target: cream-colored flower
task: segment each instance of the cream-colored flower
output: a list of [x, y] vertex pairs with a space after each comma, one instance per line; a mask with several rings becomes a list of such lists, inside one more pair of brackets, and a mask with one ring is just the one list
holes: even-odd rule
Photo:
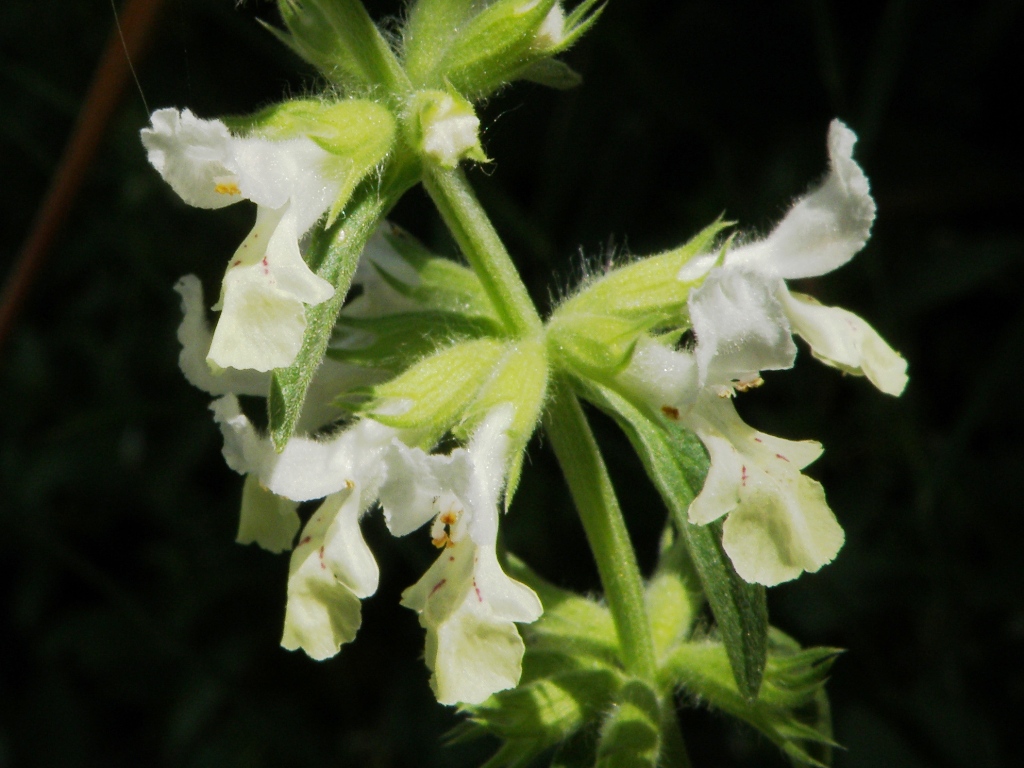
[[188, 110], [161, 109], [153, 113], [151, 127], [140, 132], [150, 161], [185, 202], [198, 207], [219, 208], [247, 198], [258, 204], [256, 225], [231, 258], [216, 308], [222, 311], [208, 354], [208, 362], [215, 367], [265, 371], [289, 365], [298, 353], [306, 325], [305, 306], [318, 304], [334, 296], [334, 287], [311, 272], [299, 252], [299, 239], [329, 207], [340, 189], [340, 182], [326, 171], [332, 155], [305, 136], [276, 141], [255, 137], [235, 137], [221, 121], [199, 119]]
[[475, 432], [468, 449], [458, 449], [448, 456], [431, 456], [394, 442], [388, 462], [392, 469], [380, 495], [390, 529], [398, 536], [416, 529], [432, 518], [431, 540], [442, 552], [422, 578], [403, 593], [402, 604], [418, 612], [427, 634], [425, 656], [436, 698], [443, 704], [480, 703], [493, 693], [517, 686], [525, 647], [514, 623], [535, 621], [543, 610], [535, 592], [504, 574], [497, 560], [498, 503], [510, 460], [508, 432], [514, 418], [511, 404], [494, 408]]
[[703, 283], [692, 291], [688, 302], [691, 321], [697, 340], [695, 355], [702, 384], [724, 389], [757, 381], [761, 370], [791, 368], [797, 351], [791, 336], [794, 331], [807, 341], [818, 358], [849, 373], [865, 375], [885, 393], [900, 395], [906, 383], [906, 363], [863, 320], [844, 310], [821, 307], [789, 291], [785, 280], [822, 275], [847, 263], [868, 240], [875, 213], [867, 178], [852, 156], [856, 135], [837, 119], [831, 123], [828, 139], [831, 172], [819, 187], [800, 199], [766, 239], [728, 250], [720, 266], [712, 254], [688, 262], [679, 279], [692, 280], [705, 273]]

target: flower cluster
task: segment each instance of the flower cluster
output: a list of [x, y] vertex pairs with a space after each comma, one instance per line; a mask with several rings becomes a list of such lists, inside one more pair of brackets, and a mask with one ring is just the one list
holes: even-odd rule
[[[716, 221], [684, 246], [618, 266], [585, 283], [542, 321], [459, 167], [465, 160], [486, 161], [473, 102], [514, 80], [529, 79], [561, 87], [576, 83], [574, 73], [554, 59], [594, 22], [596, 0], [585, 0], [567, 15], [555, 0], [421, 0], [410, 7], [396, 50], [371, 22], [358, 0], [279, 0], [287, 45], [316, 66], [337, 90], [322, 99], [286, 102], [245, 118], [204, 121], [187, 110], [159, 109], [141, 136], [151, 162], [185, 203], [211, 209], [246, 199], [257, 204], [255, 225], [227, 264], [211, 330], [198, 277], [181, 278], [180, 367], [191, 384], [210, 394], [227, 466], [244, 477], [237, 541], [291, 554], [282, 645], [320, 660], [333, 656], [358, 633], [362, 601], [377, 592], [379, 567], [361, 532], [361, 520], [379, 508], [393, 536], [424, 530], [438, 558], [400, 600], [421, 619], [433, 690], [442, 704], [478, 705], [519, 683], [527, 647], [516, 624], [534, 624], [534, 637], [544, 637], [566, 604], [614, 628], [595, 654], [592, 625], [572, 629], [579, 646], [554, 652], [567, 674], [592, 678], [578, 699], [614, 713], [605, 723], [602, 744], [630, 737], [634, 716], [657, 734], [670, 721], [662, 712], [680, 678], [704, 696], [706, 687], [783, 744], [797, 708], [815, 694], [831, 651], [815, 651], [773, 671], [780, 686], [798, 679], [801, 696], [754, 711], [769, 650], [764, 588], [819, 569], [836, 556], [845, 538], [819, 484], [801, 472], [823, 452], [818, 442], [785, 440], [758, 431], [741, 421], [732, 398], [763, 383], [761, 372], [794, 366], [799, 335], [819, 360], [898, 396], [907, 384], [906, 363], [862, 318], [790, 290], [787, 280], [823, 275], [847, 263], [866, 244], [876, 212], [866, 176], [853, 158], [855, 134], [837, 119], [828, 130], [829, 171], [820, 185], [798, 200], [767, 238], [750, 241], [720, 237], [727, 224]], [[543, 587], [499, 548], [499, 520], [516, 490], [527, 445], [546, 412], [545, 424], [587, 529], [609, 597], [608, 608]], [[624, 426], [673, 515], [666, 541], [679, 534], [647, 589], [638, 574], [614, 497], [577, 399], [588, 399]], [[382, 218], [406, 189], [422, 180], [471, 267], [434, 255]], [[696, 649], [690, 637], [699, 606], [672, 560], [688, 558], [722, 630], [724, 647]], [[553, 718], [567, 719], [559, 739], [583, 729], [584, 717], [550, 691], [544, 696]], [[271, 427], [262, 433], [239, 397], [266, 398]], [[695, 438], [699, 455], [684, 456], [680, 440]], [[796, 737], [827, 742], [825, 732], [812, 729]], [[653, 633], [657, 605], [669, 628]], [[694, 671], [709, 658], [719, 672]]]
[[[246, 476], [239, 523], [239, 542], [254, 542], [272, 552], [292, 550], [282, 646], [302, 650], [315, 659], [327, 659], [354, 638], [360, 623], [360, 601], [376, 592], [379, 568], [360, 531], [360, 520], [379, 503], [390, 531], [400, 537], [427, 526], [431, 541], [440, 552], [435, 564], [403, 594], [402, 604], [416, 611], [427, 633], [426, 658], [438, 700], [444, 703], [475, 703], [518, 682], [524, 646], [514, 622], [532, 622], [541, 614], [541, 603], [530, 589], [506, 576], [498, 562], [498, 517], [507, 479], [523, 446], [516, 409], [525, 405], [522, 397], [504, 400], [494, 387], [479, 387], [474, 401], [478, 418], [468, 422], [467, 446], [434, 455], [418, 446], [432, 446], [446, 429], [416, 423], [421, 402], [387, 395], [385, 386], [372, 408], [374, 416], [356, 416], [338, 430], [317, 438], [297, 436], [279, 454], [268, 438], [260, 434], [240, 407], [238, 395], [267, 395], [270, 375], [249, 371], [211, 372], [204, 362], [212, 341], [204, 314], [201, 285], [193, 275], [180, 280], [184, 317], [179, 330], [182, 369], [192, 384], [218, 397], [210, 407], [224, 437], [224, 456], [229, 467]], [[326, 358], [312, 387], [299, 428], [321, 433], [345, 415], [334, 399], [388, 377], [381, 368], [342, 361], [347, 357], [362, 358], [377, 340], [350, 327], [385, 317], [424, 324], [428, 306], [407, 295], [441, 278], [435, 273], [458, 274], [471, 288], [476, 282], [468, 269], [430, 257], [402, 256], [392, 243], [419, 250], [417, 244], [387, 227], [370, 240], [357, 281], [363, 292], [342, 311], [333, 353], [342, 360]], [[323, 499], [304, 526], [299, 520], [298, 502]], [[498, 348], [494, 357], [508, 365], [520, 352]], [[434, 316], [440, 338], [454, 329]], [[414, 426], [388, 426], [405, 418]]]

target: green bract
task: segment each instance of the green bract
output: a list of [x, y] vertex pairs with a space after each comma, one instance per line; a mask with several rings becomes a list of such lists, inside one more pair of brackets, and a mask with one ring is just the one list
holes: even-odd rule
[[382, 86], [392, 92], [402, 90], [407, 79], [392, 51], [370, 18], [360, 0], [278, 0], [278, 7], [289, 33], [284, 33], [270, 27], [271, 31], [300, 56], [323, 72], [332, 81], [343, 86], [367, 88]]
[[471, 99], [486, 97], [504, 85], [518, 79], [528, 79], [557, 87], [570, 87], [578, 82], [578, 77], [563, 64], [548, 64], [553, 56], [564, 51], [577, 41], [596, 19], [601, 10], [593, 11], [598, 0], [585, 0], [567, 18], [556, 0], [497, 0], [488, 4], [466, 0], [421, 0], [413, 9], [403, 33], [403, 57], [409, 77], [417, 87], [440, 88], [449, 84]]
[[[393, 380], [373, 389], [374, 400], [362, 410], [376, 420], [393, 427], [415, 429], [428, 429], [435, 433], [438, 437], [461, 421], [466, 406], [489, 378], [505, 350], [505, 345], [495, 339], [485, 338], [453, 345], [419, 361]], [[388, 411], [399, 410], [397, 414]]]
[[627, 365], [638, 337], [645, 332], [661, 327], [677, 327], [684, 324], [686, 303], [693, 283], [679, 280], [677, 276], [687, 262], [710, 249], [716, 237], [729, 224], [720, 220], [707, 227], [685, 245], [662, 254], [644, 258], [612, 270], [588, 283], [577, 293], [559, 306], [549, 321], [549, 338], [553, 352], [566, 369], [597, 378], [613, 376]]

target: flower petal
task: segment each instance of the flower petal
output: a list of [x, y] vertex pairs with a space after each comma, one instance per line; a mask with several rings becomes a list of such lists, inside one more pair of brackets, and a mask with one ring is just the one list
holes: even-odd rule
[[479, 546], [469, 538], [445, 550], [421, 580], [403, 593], [402, 604], [420, 612], [420, 621], [427, 631], [425, 658], [428, 668], [432, 670], [431, 686], [441, 704], [480, 703], [494, 692], [514, 687], [519, 682], [524, 644], [513, 622], [536, 620], [542, 611], [539, 599], [529, 588], [511, 579], [500, 570], [494, 546]]
[[177, 332], [177, 338], [182, 347], [179, 357], [179, 366], [190, 384], [212, 395], [236, 394], [266, 397], [269, 391], [270, 377], [267, 373], [248, 370], [226, 369], [211, 370], [207, 360], [212, 340], [212, 334], [206, 321], [202, 285], [196, 275], [186, 275], [179, 280], [174, 289], [180, 294], [183, 317]]
[[741, 421], [731, 400], [704, 393], [684, 423], [695, 431], [709, 451], [711, 464], [703, 489], [690, 506], [689, 517], [694, 524], [705, 524], [728, 514], [724, 525], [723, 544], [738, 574], [746, 580], [770, 586], [796, 577], [803, 571], [815, 571], [835, 557], [843, 542], [843, 533], [827, 505], [820, 485], [799, 472], [821, 454], [821, 445], [812, 441], [789, 441], [758, 432]]
[[714, 269], [700, 286], [692, 291], [688, 301], [691, 320], [697, 341], [694, 352], [702, 386], [728, 386], [733, 383], [754, 380], [760, 370], [786, 369], [792, 367], [796, 353], [788, 320], [776, 296], [777, 291], [784, 288], [782, 281], [751, 270], [728, 267]]
[[239, 524], [236, 542], [240, 544], [256, 543], [265, 550], [276, 553], [291, 549], [293, 542], [301, 524], [297, 511], [297, 504], [274, 494], [262, 487], [255, 476], [247, 475], [243, 488]]
[[330, 298], [335, 291], [330, 284], [313, 274], [299, 253], [294, 214], [288, 206], [279, 210], [259, 207], [255, 227], [236, 252], [225, 274], [219, 308], [221, 313], [210, 349], [209, 359], [220, 367], [266, 371], [291, 364], [300, 349], [306, 324], [304, 303], [317, 304]]
[[256, 474], [264, 486], [278, 495], [297, 501], [322, 498], [358, 483], [378, 489], [385, 475], [382, 458], [387, 446], [398, 432], [370, 419], [361, 419], [329, 440], [321, 441], [299, 436], [293, 437], [279, 455], [268, 439], [261, 437], [239, 407], [237, 397], [228, 395], [213, 402], [210, 407], [224, 437], [223, 455], [229, 467], [242, 474]]
[[238, 169], [234, 158], [234, 139], [223, 121], [198, 119], [190, 110], [160, 109], [151, 115], [151, 128], [141, 130], [141, 139], [150, 162], [180, 197], [190, 205], [203, 208], [220, 208], [241, 200], [243, 196], [238, 184], [237, 173]]
[[254, 137], [234, 139], [234, 157], [238, 170], [239, 188], [245, 197], [264, 207], [279, 209], [290, 203], [295, 216], [296, 228], [300, 234], [309, 229], [331, 204], [341, 188], [341, 182], [329, 170], [334, 156], [306, 137], [275, 141]]
[[290, 650], [301, 648], [312, 658], [319, 660], [335, 655], [343, 644], [353, 639], [361, 622], [359, 598], [366, 597], [376, 592], [379, 576], [378, 567], [362, 536], [359, 526], [359, 517], [372, 500], [372, 495], [353, 487], [327, 498], [307, 524], [292, 555], [288, 583], [288, 596], [282, 646]]
[[747, 266], [777, 277], [791, 279], [821, 275], [830, 272], [846, 263], [862, 248], [868, 239], [875, 214], [875, 204], [870, 194], [868, 180], [860, 167], [852, 158], [856, 135], [840, 120], [833, 120], [829, 127], [828, 141], [830, 172], [821, 186], [800, 199], [766, 239], [731, 250], [726, 256], [726, 266]]
[[699, 392], [697, 364], [692, 353], [671, 349], [646, 336], [642, 336], [637, 342], [628, 366], [616, 376], [617, 383], [625, 390], [646, 403], [656, 412], [660, 412], [672, 421], [678, 421], [692, 406]]
[[829, 365], [855, 375], [864, 375], [880, 390], [891, 395], [900, 395], [908, 382], [906, 360], [891, 348], [871, 326], [860, 317], [842, 308], [823, 306], [809, 296], [787, 292], [783, 297], [783, 305], [795, 331], [808, 342], [815, 357]]
[[844, 541], [844, 533], [826, 502], [824, 492], [820, 484], [794, 470], [783, 474], [761, 474], [753, 478], [739, 506], [730, 513], [723, 528], [723, 545], [737, 572], [745, 581], [771, 586], [796, 578], [804, 571], [815, 572], [834, 559]]

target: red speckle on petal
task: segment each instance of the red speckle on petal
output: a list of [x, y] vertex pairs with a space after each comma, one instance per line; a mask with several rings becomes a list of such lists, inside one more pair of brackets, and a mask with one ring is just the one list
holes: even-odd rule
[[321, 569], [326, 570], [326, 566], [324, 562], [323, 563], [324, 557], [324, 546], [321, 546], [319, 550], [319, 556]]
[[787, 458], [781, 454], [777, 453], [775, 456], [777, 458], [787, 462], [789, 462], [788, 458]]
[[302, 546], [311, 542], [311, 536], [304, 536], [299, 542], [298, 546]]
[[745, 486], [747, 478], [747, 469], [744, 464], [741, 468], [741, 485]]
[[758, 443], [763, 443], [763, 441], [761, 438], [757, 437], [755, 437], [754, 440]]
[[481, 592], [474, 578], [473, 583], [474, 590], [479, 602], [484, 602], [482, 597]]
[[240, 259], [233, 262], [232, 261], [231, 267], [235, 267], [241, 264], [242, 262]]
[[449, 559], [450, 562], [454, 562], [455, 559], [454, 556], [450, 556]]
[[432, 596], [440, 589], [446, 584], [447, 579], [441, 579], [432, 589], [429, 596]]
[[264, 257], [261, 262], [261, 264], [263, 267], [263, 272], [265, 275], [269, 275], [269, 267], [267, 257]]

